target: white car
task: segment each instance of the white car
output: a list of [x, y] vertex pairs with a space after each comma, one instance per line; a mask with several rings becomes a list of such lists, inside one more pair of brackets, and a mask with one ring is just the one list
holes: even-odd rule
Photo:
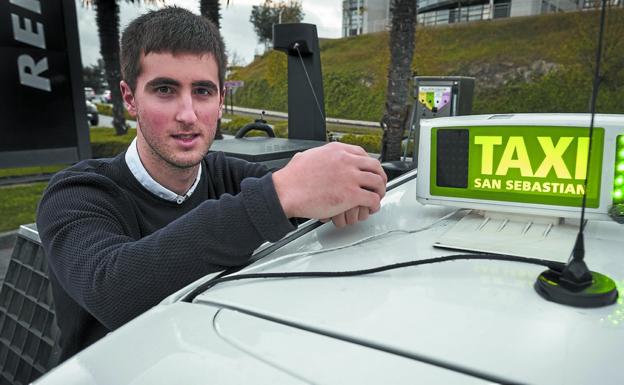
[[97, 106], [93, 103], [87, 100], [86, 103], [87, 118], [91, 126], [97, 126], [99, 122], [99, 116], [97, 108]]
[[87, 101], [91, 101], [95, 96], [95, 92], [93, 88], [91, 87], [84, 87], [84, 89], [85, 97]]
[[101, 97], [102, 102], [105, 103], [110, 103], [112, 102], [112, 98], [111, 91], [109, 90], [105, 90]]
[[[529, 258], [520, 251], [514, 255], [495, 255], [433, 247], [474, 213], [449, 200], [447, 204], [422, 204], [434, 189], [422, 188], [435, 179], [424, 178], [413, 171], [391, 182], [379, 213], [364, 222], [342, 230], [314, 221], [307, 222], [280, 242], [264, 245], [255, 252], [252, 265], [220, 278], [218, 274], [204, 277], [62, 364], [35, 383], [43, 385], [60, 384], [254, 384], [310, 383], [329, 384], [624, 384], [624, 372], [618, 368], [624, 353], [624, 306], [621, 298], [607, 306], [592, 308], [567, 306], [546, 300], [534, 290], [539, 276], [548, 267], [561, 268], [567, 261], [573, 246], [565, 232], [575, 226], [571, 217], [548, 230], [560, 247], [549, 254], [550, 235], [532, 232], [539, 224], [514, 230], [512, 225], [498, 232], [515, 231], [513, 239], [533, 240], [544, 247], [532, 252], [529, 244], [522, 245], [539, 258]], [[624, 227], [608, 218], [590, 219], [585, 228], [586, 262], [592, 270], [612, 277], [618, 290], [624, 281]], [[609, 134], [624, 135], [623, 116], [597, 118], [604, 129], [605, 148], [612, 145]], [[430, 133], [442, 126], [484, 127], [491, 119], [487, 117], [471, 117], [463, 123], [453, 120], [431, 120]], [[585, 114], [563, 118], [559, 115], [555, 118], [543, 116], [535, 118], [552, 125], [589, 120]], [[428, 176], [435, 168], [426, 164], [436, 160], [421, 150], [419, 172]], [[545, 158], [558, 168], [572, 161], [557, 144], [562, 163], [547, 153]], [[490, 247], [497, 250], [510, 249], [493, 230]], [[609, 170], [602, 184], [617, 183], [618, 174]], [[606, 168], [615, 160], [607, 150], [600, 156]], [[588, 217], [597, 218], [601, 205], [588, 210]], [[517, 125], [524, 127], [533, 117], [519, 117]], [[539, 209], [537, 204], [522, 204], [529, 211]], [[493, 123], [492, 132], [505, 129]], [[546, 132], [541, 128], [538, 135], [543, 138]]]

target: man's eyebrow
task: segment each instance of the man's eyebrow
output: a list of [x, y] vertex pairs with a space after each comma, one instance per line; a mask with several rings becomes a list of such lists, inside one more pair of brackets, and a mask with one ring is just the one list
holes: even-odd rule
[[149, 88], [161, 86], [166, 85], [178, 86], [181, 84], [176, 80], [171, 78], [163, 77], [157, 77], [147, 82], [145, 88]]
[[214, 82], [207, 80], [203, 81], [196, 81], [191, 84], [195, 87], [201, 87], [210, 88], [211, 90], [215, 90], [218, 88], [216, 84]]

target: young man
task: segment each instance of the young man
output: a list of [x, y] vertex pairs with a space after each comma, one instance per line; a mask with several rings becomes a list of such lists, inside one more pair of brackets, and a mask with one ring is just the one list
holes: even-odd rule
[[378, 161], [371, 158], [359, 147], [333, 143], [298, 154], [281, 170], [270, 174], [264, 166], [226, 157], [221, 153], [207, 154], [215, 133], [217, 119], [221, 116], [225, 63], [223, 43], [215, 27], [205, 19], [180, 8], [167, 8], [145, 14], [132, 22], [123, 33], [121, 51], [123, 80], [120, 87], [128, 112], [137, 118], [137, 136], [126, 152], [114, 158], [85, 161], [59, 173], [52, 179], [40, 203], [37, 221], [40, 236], [49, 261], [50, 275], [61, 334], [62, 359], [67, 358], [148, 309], [173, 292], [209, 273], [246, 263], [255, 248], [265, 241], [276, 241], [295, 228], [289, 218], [300, 217], [332, 220], [339, 227], [358, 222], [378, 210], [385, 191], [386, 178]]

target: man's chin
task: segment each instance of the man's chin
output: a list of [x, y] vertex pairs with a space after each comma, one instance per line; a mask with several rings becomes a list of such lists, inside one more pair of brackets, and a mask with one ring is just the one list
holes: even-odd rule
[[196, 155], [198, 156], [173, 159], [167, 160], [167, 163], [176, 168], [183, 169], [190, 169], [195, 167], [200, 164], [204, 156]]

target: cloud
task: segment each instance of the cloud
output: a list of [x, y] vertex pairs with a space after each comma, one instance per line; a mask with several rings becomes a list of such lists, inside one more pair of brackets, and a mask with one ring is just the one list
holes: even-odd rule
[[[229, 6], [225, 7], [225, 1], [221, 1], [221, 30], [228, 52], [235, 52], [246, 64], [252, 61], [255, 54], [261, 54], [264, 46], [259, 45], [252, 25], [249, 21], [252, 6], [261, 4], [264, 0], [231, 0]], [[303, 0], [304, 22], [317, 25], [319, 37], [333, 38], [340, 37], [342, 19], [341, 12], [342, 2], [338, 0]], [[82, 60], [84, 66], [96, 64], [99, 57], [99, 40], [95, 18], [95, 8], [83, 8], [78, 0], [76, 3]], [[142, 3], [137, 4], [120, 1], [120, 19], [121, 31], [133, 19], [155, 6], [146, 6]], [[193, 12], [199, 13], [199, 0], [168, 0], [166, 4], [179, 6], [188, 9]]]

